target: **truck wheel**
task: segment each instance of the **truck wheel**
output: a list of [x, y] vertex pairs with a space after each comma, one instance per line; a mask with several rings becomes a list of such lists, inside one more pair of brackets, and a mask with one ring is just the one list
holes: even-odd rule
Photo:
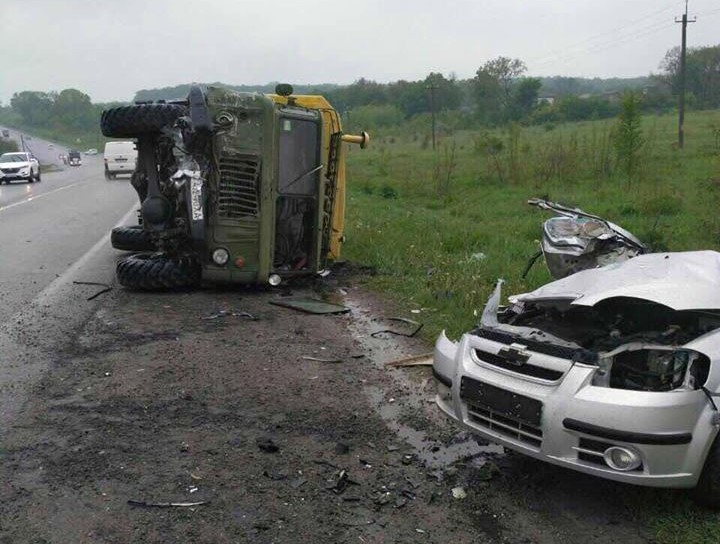
[[702, 505], [715, 509], [720, 509], [720, 434], [713, 443], [708, 454], [696, 487], [691, 490], [691, 495], [694, 501]]
[[104, 110], [101, 117], [101, 129], [103, 134], [108, 137], [131, 138], [157, 133], [165, 127], [170, 126], [180, 117], [188, 115], [187, 107], [177, 104], [152, 103], [118, 107]]
[[180, 259], [172, 259], [166, 255], [155, 253], [141, 253], [125, 258], [117, 264], [116, 273], [119, 283], [128, 289], [149, 291], [189, 289], [200, 284], [200, 267], [196, 260], [190, 258]]
[[113, 228], [111, 232], [111, 244], [113, 248], [125, 251], [155, 251], [157, 248], [148, 234], [144, 231], [140, 225], [134, 226], [124, 226]]

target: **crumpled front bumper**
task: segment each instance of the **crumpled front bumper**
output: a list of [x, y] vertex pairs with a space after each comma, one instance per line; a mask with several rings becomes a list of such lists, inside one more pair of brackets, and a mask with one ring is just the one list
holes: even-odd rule
[[[555, 369], [556, 379], [539, 378], [494, 365], [500, 360], [492, 357], [508, 345], [468, 333], [457, 343], [449, 341], [443, 332], [436, 342], [433, 370], [438, 385], [437, 404], [442, 411], [462, 426], [491, 441], [538, 459], [609, 479], [641, 485], [663, 487], [692, 487], [696, 485], [708, 451], [717, 433], [713, 420], [714, 413], [703, 391], [642, 392], [598, 387], [590, 384], [596, 367], [534, 352], [528, 362], [539, 367]], [[637, 452], [643, 461], [638, 469], [626, 472], [613, 469], [605, 463], [601, 453], [610, 446], [622, 446]]]

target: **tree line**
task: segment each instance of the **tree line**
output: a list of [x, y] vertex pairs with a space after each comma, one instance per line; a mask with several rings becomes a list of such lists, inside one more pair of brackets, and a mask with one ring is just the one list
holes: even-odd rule
[[[679, 87], [679, 47], [668, 51], [661, 63], [659, 73], [650, 77], [622, 79], [590, 79], [565, 77], [537, 78], [528, 76], [526, 66], [522, 60], [500, 56], [481, 65], [472, 78], [462, 80], [450, 75], [432, 72], [421, 80], [381, 83], [362, 78], [349, 85], [326, 84], [296, 86], [295, 94], [322, 94], [349, 120], [367, 124], [369, 128], [396, 125], [415, 117], [435, 112], [454, 112], [468, 126], [494, 126], [512, 122], [536, 124], [614, 117], [620, 112], [622, 91], [626, 89], [641, 90], [641, 108], [646, 111], [664, 111], [674, 108]], [[94, 104], [88, 95], [76, 89], [66, 89], [59, 92], [22, 91], [13, 95], [9, 108], [26, 126], [83, 131], [97, 130], [100, 113], [107, 104]], [[688, 49], [687, 59], [687, 93], [689, 106], [706, 109], [720, 106], [720, 45]], [[187, 84], [173, 87], [141, 90], [136, 93], [135, 101], [178, 99], [185, 96], [189, 88]], [[269, 93], [274, 91], [274, 83], [259, 86], [245, 85], [233, 86], [216, 83], [239, 91]]]

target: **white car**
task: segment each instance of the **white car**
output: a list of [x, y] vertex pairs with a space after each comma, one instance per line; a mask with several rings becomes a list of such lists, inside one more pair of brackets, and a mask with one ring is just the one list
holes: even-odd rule
[[438, 382], [437, 402], [441, 410], [458, 423], [486, 439], [541, 460], [609, 479], [646, 486], [693, 488], [696, 500], [720, 509], [720, 350], [720, 253], [709, 251], [647, 254], [599, 268], [584, 270], [527, 293], [509, 297], [510, 306], [501, 308], [500, 283], [485, 307], [479, 328], [465, 334], [457, 344], [442, 334], [435, 347], [434, 374]]
[[0, 155], [0, 183], [8, 183], [15, 180], [22, 180], [31, 183], [35, 181], [41, 181], [41, 175], [39, 162], [30, 152], [12, 152]]
[[98, 154], [98, 150], [94, 148], [91, 148], [84, 152], [84, 154], [89, 156], [96, 155]]

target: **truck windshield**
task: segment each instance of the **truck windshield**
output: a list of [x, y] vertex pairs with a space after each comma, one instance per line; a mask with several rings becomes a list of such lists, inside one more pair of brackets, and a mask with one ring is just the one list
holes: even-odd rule
[[280, 194], [312, 195], [316, 194], [319, 174], [318, 139], [318, 124], [312, 120], [306, 120], [283, 118], [281, 122], [279, 149], [279, 166], [278, 189]]

